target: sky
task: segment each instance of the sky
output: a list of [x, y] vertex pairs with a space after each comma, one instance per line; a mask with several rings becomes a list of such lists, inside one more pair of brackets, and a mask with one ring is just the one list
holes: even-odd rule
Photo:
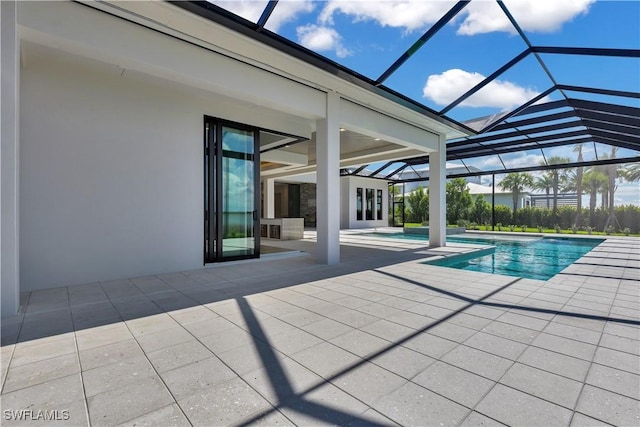
[[[390, 65], [451, 8], [457, 2], [444, 0], [426, 1], [405, 1], [373, 0], [340, 1], [280, 0], [267, 23], [266, 28], [373, 80], [378, 79]], [[495, 1], [473, 0], [461, 12], [384, 81], [384, 85], [438, 112], [528, 47]], [[519, 24], [532, 45], [640, 49], [640, 0], [609, 1], [601, 0], [505, 0], [504, 4]], [[447, 113], [450, 118], [460, 121], [501, 113], [517, 107], [553, 86], [553, 82], [534, 55], [529, 55], [484, 88]], [[640, 60], [636, 58], [619, 58], [548, 54], [541, 54], [540, 58], [557, 83], [636, 92], [640, 92]], [[534, 165], [543, 162], [545, 157], [561, 156], [577, 160], [570, 146], [502, 156], [506, 166]], [[253, 22], [258, 20], [268, 2], [261, 0], [210, 1]], [[577, 98], [640, 107], [640, 100], [582, 93], [568, 93]], [[640, 189], [620, 183], [620, 203], [640, 204]], [[592, 143], [583, 154], [586, 161], [610, 153], [610, 147]], [[494, 156], [467, 162], [481, 169], [493, 168], [500, 160]], [[618, 157], [638, 156], [638, 152], [622, 149], [617, 152]], [[562, 99], [562, 94], [556, 91], [539, 102]]]

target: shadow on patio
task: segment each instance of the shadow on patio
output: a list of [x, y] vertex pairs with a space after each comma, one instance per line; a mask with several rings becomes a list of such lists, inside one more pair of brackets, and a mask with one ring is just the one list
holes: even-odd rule
[[[318, 265], [308, 256], [238, 264], [128, 280], [65, 288], [66, 300], [59, 289], [33, 293], [16, 334], [20, 343], [3, 345], [3, 409], [39, 408], [72, 408], [71, 424], [115, 425], [120, 424], [265, 425], [318, 424], [363, 425], [491, 423], [565, 425], [582, 420], [626, 424], [638, 420], [638, 355], [633, 356], [640, 322], [631, 315], [614, 315], [613, 308], [633, 305], [640, 286], [632, 280], [601, 281], [596, 291], [586, 278], [553, 283], [440, 268], [415, 262], [429, 256], [447, 254], [455, 248], [430, 251], [423, 247], [369, 248], [365, 239], [356, 245], [342, 245], [343, 263], [332, 267]], [[613, 375], [623, 379], [614, 384], [606, 380]]]

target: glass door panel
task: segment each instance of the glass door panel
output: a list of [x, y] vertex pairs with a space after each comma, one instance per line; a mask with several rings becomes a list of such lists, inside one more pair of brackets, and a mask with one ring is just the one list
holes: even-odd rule
[[206, 121], [205, 126], [205, 151], [204, 149], [205, 161], [204, 166], [205, 170], [204, 177], [205, 181], [204, 204], [205, 208], [204, 221], [205, 243], [204, 248], [205, 258], [205, 262], [214, 262], [217, 258], [217, 219], [216, 210], [217, 199], [216, 188], [217, 178], [215, 156], [214, 150], [217, 128], [215, 123]]
[[255, 132], [251, 130], [245, 130], [222, 126], [222, 212], [223, 218], [222, 257], [226, 258], [253, 255], [255, 250], [255, 223], [256, 219], [255, 192], [254, 184], [255, 178], [254, 146]]
[[256, 208], [259, 204], [259, 173], [258, 130], [239, 124], [235, 124], [205, 116], [205, 143], [204, 150], [205, 186], [204, 203], [205, 208], [204, 233], [204, 257], [205, 263], [247, 258], [258, 257], [260, 240], [257, 234], [259, 221]]

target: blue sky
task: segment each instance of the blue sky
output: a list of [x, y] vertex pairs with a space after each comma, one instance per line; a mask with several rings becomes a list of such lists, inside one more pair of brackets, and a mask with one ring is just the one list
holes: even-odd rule
[[[381, 0], [339, 1], [279, 0], [266, 28], [375, 80], [456, 2], [454, 1], [395, 1]], [[401, 67], [385, 81], [385, 85], [433, 109], [438, 111], [528, 47], [512, 26], [495, 1], [474, 0]], [[504, 2], [534, 46], [560, 46], [640, 49], [640, 1], [548, 0], [513, 0]], [[529, 56], [447, 114], [450, 118], [461, 121], [511, 110], [552, 86], [552, 82], [533, 55]], [[582, 86], [640, 92], [640, 63], [638, 59], [542, 54], [541, 58], [558, 83]], [[268, 1], [211, 1], [255, 23]], [[579, 93], [574, 97], [640, 107], [640, 101]], [[539, 150], [506, 159], [512, 164], [532, 165], [544, 160]], [[569, 147], [545, 150], [544, 157], [561, 155], [575, 158]], [[601, 155], [610, 150], [605, 145], [587, 149], [585, 160]], [[640, 203], [640, 190], [632, 188], [622, 202]], [[618, 157], [635, 156], [637, 152], [619, 150]], [[554, 91], [545, 101], [561, 99], [562, 95]], [[496, 159], [483, 159], [490, 163], [482, 165], [480, 160], [473, 162], [483, 169]]]

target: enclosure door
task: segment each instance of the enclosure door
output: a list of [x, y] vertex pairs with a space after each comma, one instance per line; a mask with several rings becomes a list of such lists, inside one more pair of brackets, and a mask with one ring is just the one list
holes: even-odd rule
[[259, 192], [259, 151], [258, 130], [238, 124], [223, 121], [207, 117], [205, 121], [205, 262], [213, 262], [259, 257], [259, 220], [257, 212]]

